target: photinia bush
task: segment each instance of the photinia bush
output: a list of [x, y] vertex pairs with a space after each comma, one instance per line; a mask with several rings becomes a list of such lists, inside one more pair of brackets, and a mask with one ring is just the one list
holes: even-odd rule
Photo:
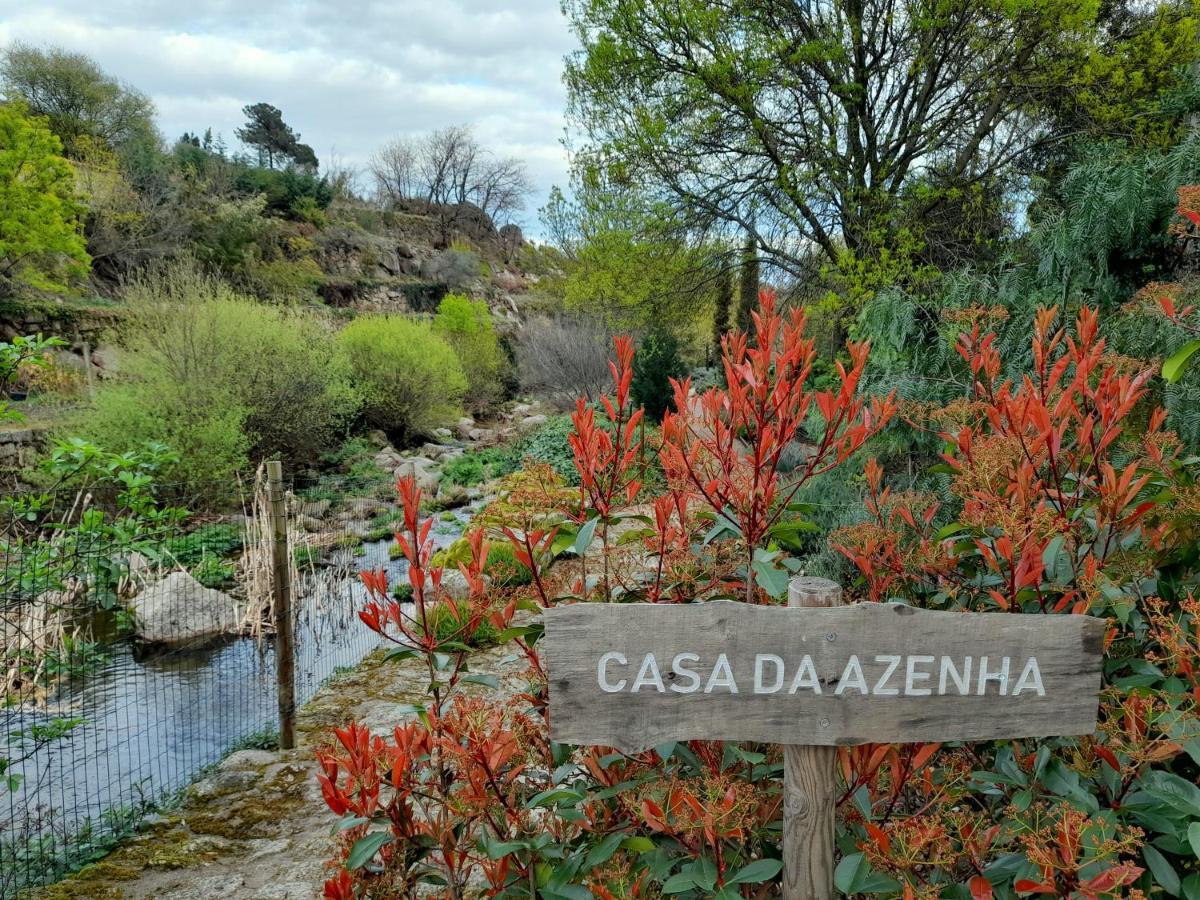
[[[765, 292], [753, 337], [730, 335], [723, 347], [727, 386], [696, 395], [686, 379], [674, 384], [677, 410], [664, 418], [661, 446], [650, 448], [630, 396], [633, 345], [617, 341], [613, 393], [575, 407], [571, 447], [580, 485], [572, 490], [545, 466], [511, 476], [504, 496], [481, 514], [460, 573], [469, 587], [464, 599], [448, 598], [411, 481], [397, 485], [406, 514], [397, 540], [409, 564], [412, 605], [392, 601], [382, 573], [367, 573], [366, 625], [398, 642], [395, 655], [419, 660], [429, 678], [428, 698], [389, 734], [375, 735], [351, 722], [320, 753], [322, 794], [341, 821], [326, 897], [754, 898], [775, 896], [780, 852], [782, 759], [776, 746], [698, 741], [667, 744], [638, 755], [555, 744], [548, 739], [545, 677], [538, 651], [540, 609], [566, 602], [700, 602], [719, 597], [777, 603], [796, 564], [786, 553], [789, 537], [807, 526], [793, 497], [804, 480], [849, 461], [894, 414], [892, 398], [862, 398], [857, 388], [869, 350], [851, 343], [833, 388], [811, 389], [813, 350], [800, 312], [783, 315]], [[837, 887], [846, 895], [920, 898], [1200, 896], [1200, 717], [1200, 606], [1193, 597], [1200, 498], [1195, 469], [1145, 398], [1151, 373], [1107, 352], [1093, 311], [1082, 310], [1069, 330], [1047, 309], [1034, 322], [1032, 371], [1006, 380], [991, 337], [975, 328], [957, 344], [972, 391], [941, 413], [947, 497], [891, 491], [878, 464], [865, 465], [867, 521], [832, 536], [862, 576], [853, 588], [865, 602], [895, 600], [938, 609], [1098, 615], [1110, 620], [1100, 727], [1096, 736], [967, 744], [841, 747]], [[462, 688], [495, 681], [469, 672], [469, 650], [450, 629], [429, 629], [430, 610], [446, 605], [465, 631], [484, 617], [529, 665], [523, 684], [494, 697]], [[530, 583], [501, 596], [482, 577], [489, 540], [506, 540]], [[785, 447], [803, 442], [803, 464], [784, 476], [777, 465]], [[645, 474], [656, 449], [666, 486], [651, 492]]]

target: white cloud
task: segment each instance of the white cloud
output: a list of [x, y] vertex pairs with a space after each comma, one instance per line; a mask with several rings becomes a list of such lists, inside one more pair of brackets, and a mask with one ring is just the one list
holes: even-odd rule
[[562, 58], [575, 44], [556, 0], [264, 0], [250, 5], [242, 0], [42, 0], [0, 0], [0, 43], [54, 44], [89, 55], [110, 73], [150, 94], [158, 107], [160, 128], [168, 139], [211, 127], [231, 144], [245, 104], [266, 100], [282, 109], [287, 120], [322, 157], [334, 150], [346, 162], [360, 166], [375, 148], [390, 138], [452, 124], [472, 124], [481, 140], [497, 152], [526, 159], [538, 189], [524, 225], [536, 228], [535, 208], [553, 184], [566, 182], [566, 156], [560, 144], [566, 95], [561, 82]]

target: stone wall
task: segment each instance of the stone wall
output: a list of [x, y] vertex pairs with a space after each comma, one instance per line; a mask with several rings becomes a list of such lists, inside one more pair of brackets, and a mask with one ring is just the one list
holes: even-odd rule
[[0, 469], [18, 469], [33, 465], [46, 439], [46, 431], [44, 427], [28, 426], [0, 430]]

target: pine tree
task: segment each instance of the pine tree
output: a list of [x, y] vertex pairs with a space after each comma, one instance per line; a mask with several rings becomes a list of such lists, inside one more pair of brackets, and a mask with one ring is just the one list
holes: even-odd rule
[[753, 325], [752, 312], [757, 308], [760, 283], [759, 258], [754, 236], [747, 235], [741, 266], [739, 286], [739, 300], [737, 314], [737, 328], [744, 332], [749, 332]]

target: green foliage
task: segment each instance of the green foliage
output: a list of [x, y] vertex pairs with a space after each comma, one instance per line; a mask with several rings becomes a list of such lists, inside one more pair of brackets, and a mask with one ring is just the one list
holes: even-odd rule
[[337, 344], [350, 370], [367, 424], [385, 431], [403, 441], [431, 433], [434, 428], [450, 423], [461, 415], [461, 405], [468, 389], [467, 377], [452, 347], [426, 322], [395, 315], [385, 316], [361, 316], [346, 326], [337, 336]]
[[633, 363], [632, 397], [635, 404], [644, 407], [647, 416], [656, 421], [661, 421], [664, 414], [674, 408], [674, 395], [669, 379], [679, 378], [686, 374], [687, 368], [680, 354], [679, 342], [670, 332], [655, 328], [640, 341]]
[[690, 238], [687, 231], [669, 210], [604, 168], [587, 160], [573, 175], [571, 202], [556, 188], [541, 215], [544, 226], [563, 254], [562, 276], [549, 281], [562, 294], [566, 307], [594, 317], [615, 329], [634, 330], [660, 324], [684, 335], [707, 326], [707, 312], [717, 290], [718, 247]]
[[499, 587], [518, 587], [532, 583], [532, 572], [516, 559], [515, 552], [511, 544], [505, 541], [490, 544], [483, 572], [492, 579], [492, 583]]
[[0, 104], [0, 277], [26, 281], [41, 286], [54, 286], [63, 279], [85, 275], [90, 261], [80, 229], [80, 208], [74, 198], [74, 174], [70, 165], [61, 155], [61, 144], [42, 120], [30, 117], [20, 103]]
[[729, 332], [731, 326], [730, 318], [733, 302], [734, 287], [732, 278], [729, 273], [721, 273], [717, 285], [714, 310], [712, 343], [714, 357], [719, 355], [723, 337]]
[[7, 421], [20, 421], [24, 418], [21, 413], [11, 408], [8, 398], [15, 383], [24, 370], [31, 366], [42, 367], [47, 365], [46, 351], [58, 347], [65, 346], [66, 342], [58, 338], [45, 338], [40, 334], [27, 336], [18, 336], [7, 342], [0, 341], [0, 423]]
[[561, 415], [552, 417], [538, 429], [520, 441], [514, 449], [514, 455], [519, 459], [547, 464], [570, 485], [579, 485], [579, 475], [574, 463], [574, 458], [567, 438], [573, 431], [573, 425], [569, 416]]
[[[905, 229], [914, 248], [924, 245], [922, 222], [953, 204], [973, 205], [972, 186], [999, 182], [1012, 190], [1027, 173], [1019, 167], [1049, 147], [1068, 147], [1070, 138], [1176, 134], [1188, 126], [1185, 115], [1166, 125], [1163, 99], [1184, 82], [1199, 52], [1193, 3], [1103, 4], [1065, 0], [943, 4], [833, 1], [814, 14], [803, 6], [756, 0], [726, 8], [703, 4], [672, 5], [661, 0], [569, 0], [563, 5], [582, 47], [567, 62], [570, 114], [588, 140], [578, 159], [601, 159], [626, 182], [669, 207], [680, 220], [739, 230], [752, 221], [765, 260], [803, 276], [818, 252], [836, 266], [845, 252], [867, 265]], [[934, 189], [910, 206], [899, 203], [908, 186], [924, 181]]]
[[467, 487], [487, 482], [515, 471], [519, 461], [508, 448], [488, 447], [481, 449], [472, 449], [444, 464], [441, 469], [443, 481]]
[[175, 266], [134, 283], [127, 292], [134, 313], [122, 358], [122, 380], [101, 388], [92, 409], [83, 412], [70, 427], [73, 432], [91, 437], [103, 445], [122, 450], [137, 441], [156, 440], [177, 450], [182, 461], [170, 474], [213, 500], [228, 488], [230, 476], [253, 460], [279, 454], [299, 463], [314, 460], [353, 413], [356, 402], [343, 364], [323, 323], [309, 312], [261, 305], [238, 295], [219, 282], [186, 266]]
[[757, 245], [753, 234], [747, 236], [743, 250], [739, 273], [738, 290], [738, 302], [736, 322], [737, 329], [748, 334], [752, 332], [753, 326], [752, 313], [759, 308], [760, 268]]
[[53, 47], [42, 49], [15, 42], [0, 54], [0, 85], [6, 98], [24, 102], [35, 115], [45, 116], [51, 129], [72, 157], [83, 151], [95, 140], [128, 154], [157, 142], [158, 138], [153, 121], [154, 107], [148, 96], [106, 74], [87, 56]]
[[307, 170], [315, 170], [319, 162], [311, 147], [299, 142], [300, 135], [284, 122], [281, 111], [272, 105], [261, 102], [245, 106], [243, 112], [247, 118], [247, 124], [236, 132], [239, 139], [257, 150], [260, 164], [274, 170], [277, 163], [283, 166], [295, 165]]
[[326, 179], [311, 172], [291, 168], [280, 170], [250, 166], [239, 166], [234, 182], [235, 189], [243, 194], [264, 196], [266, 210], [273, 214], [321, 225], [324, 221], [323, 212], [333, 200], [333, 192]]
[[461, 294], [447, 294], [441, 301], [433, 321], [433, 330], [448, 342], [457, 356], [467, 379], [468, 389], [464, 399], [467, 407], [474, 412], [483, 412], [490, 408], [500, 399], [503, 388], [502, 375], [507, 361], [497, 339], [486, 302], [482, 300], [472, 300]]

